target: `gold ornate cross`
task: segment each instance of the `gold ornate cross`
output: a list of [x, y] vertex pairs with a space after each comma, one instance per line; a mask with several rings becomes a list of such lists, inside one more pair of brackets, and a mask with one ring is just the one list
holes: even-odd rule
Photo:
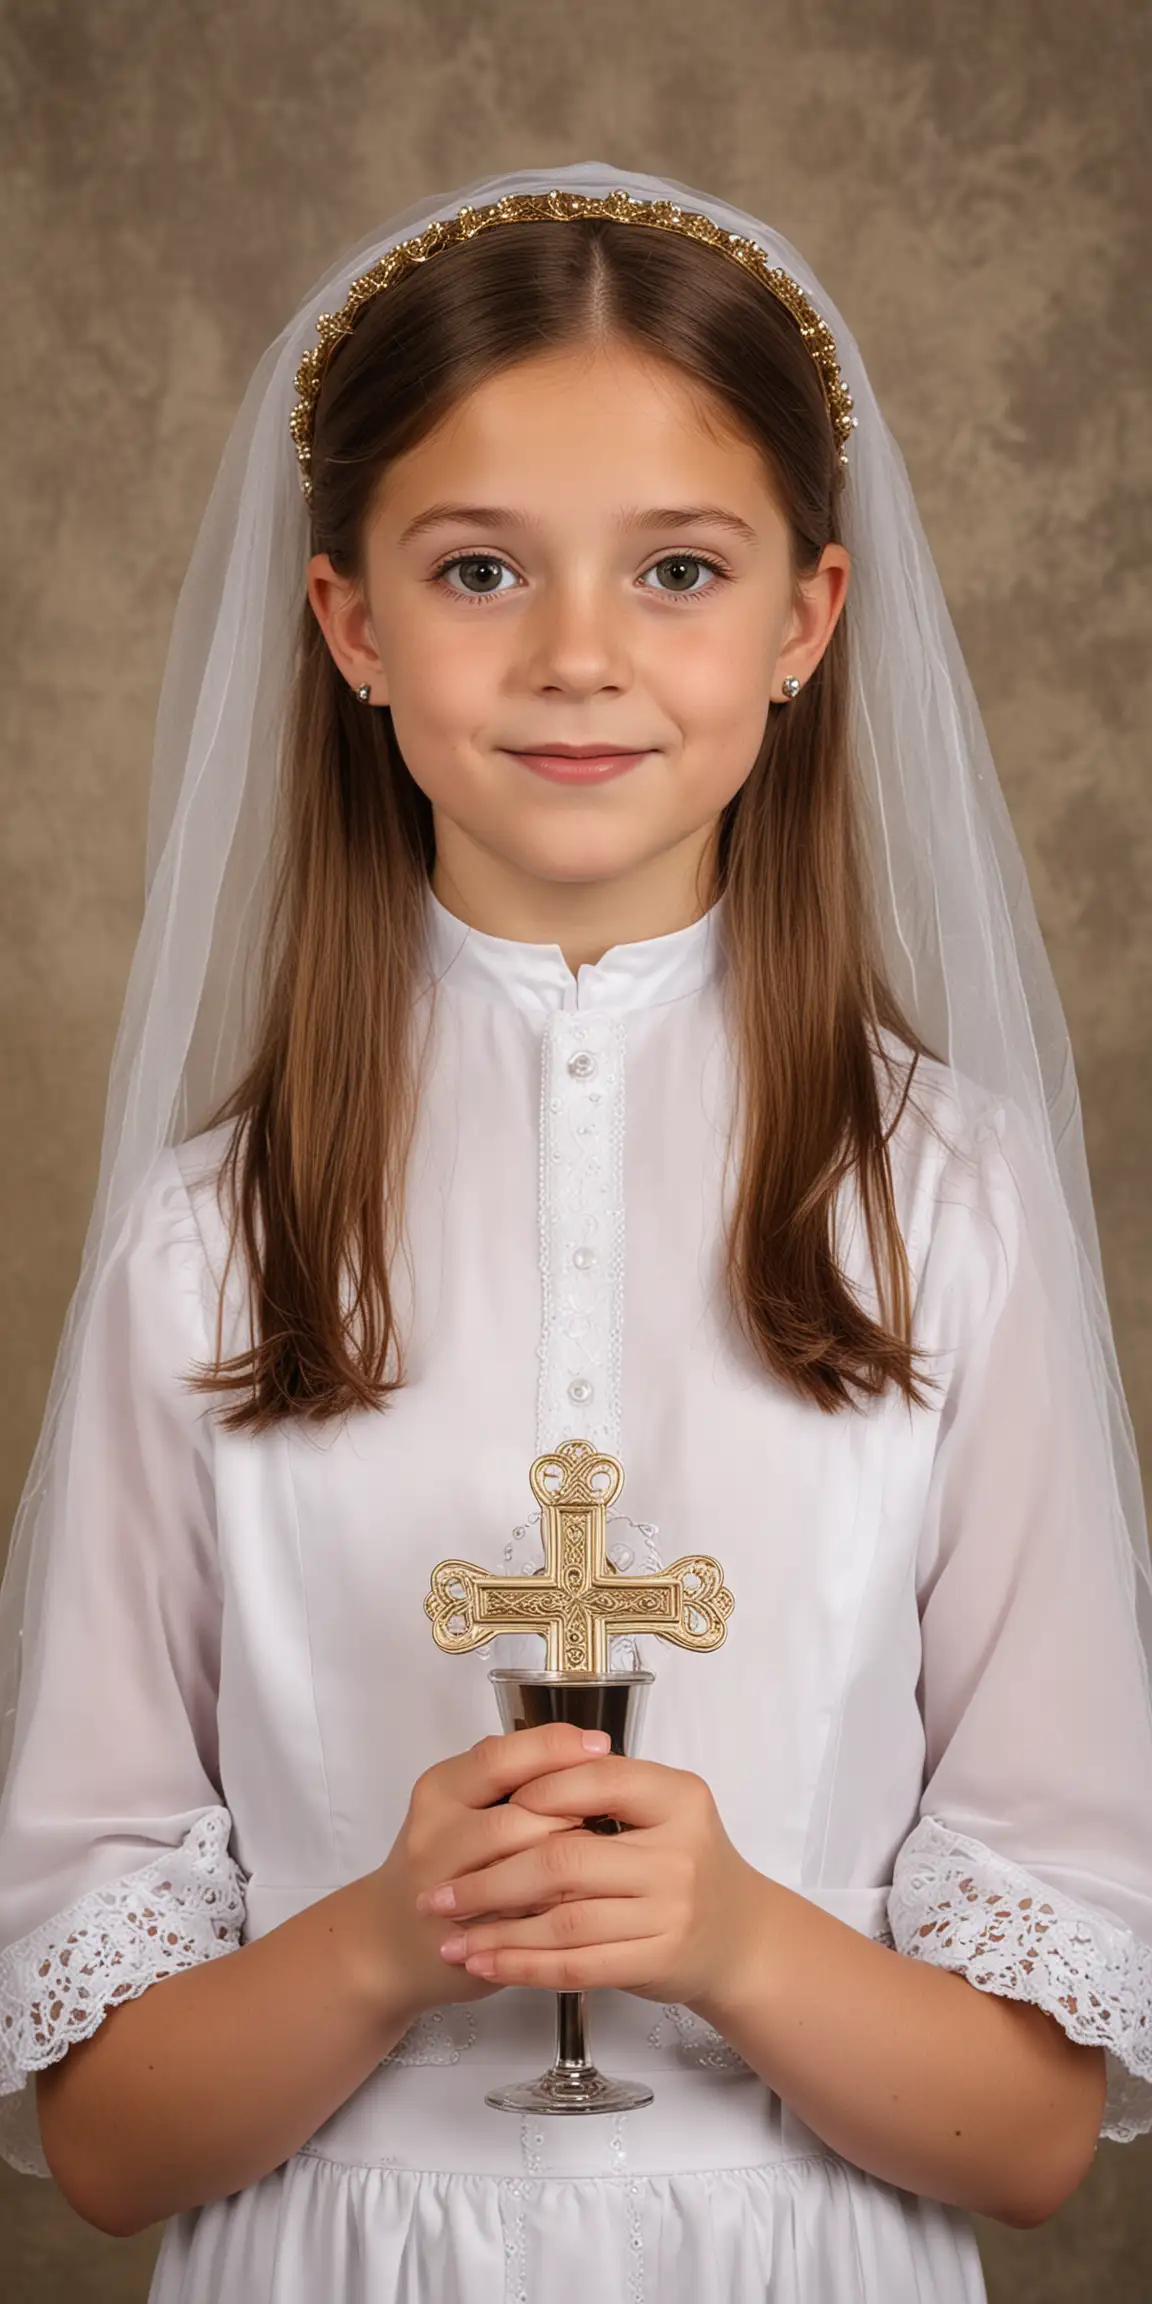
[[618, 1574], [606, 1557], [606, 1513], [624, 1481], [621, 1464], [582, 1439], [570, 1439], [533, 1462], [528, 1477], [541, 1508], [546, 1567], [541, 1575], [489, 1575], [468, 1561], [448, 1559], [436, 1565], [424, 1604], [438, 1646], [455, 1655], [473, 1650], [499, 1634], [532, 1631], [544, 1634], [547, 1671], [604, 1673], [608, 1668], [609, 1634], [651, 1632], [692, 1650], [710, 1650], [722, 1644], [734, 1602], [717, 1559], [701, 1555], [684, 1557], [651, 1577]]

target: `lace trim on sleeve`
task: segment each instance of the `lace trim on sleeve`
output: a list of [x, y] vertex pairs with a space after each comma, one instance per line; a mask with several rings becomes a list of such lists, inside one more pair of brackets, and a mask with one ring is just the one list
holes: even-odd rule
[[39, 2139], [29, 2075], [59, 2061], [74, 2042], [91, 2037], [112, 2005], [139, 1995], [154, 1982], [237, 1948], [245, 1914], [244, 1873], [227, 1851], [232, 1819], [227, 1807], [206, 1810], [175, 1850], [167, 1849], [142, 1868], [96, 1888], [0, 1953], [0, 2155], [23, 2173], [49, 2175]]
[[922, 1818], [898, 1853], [887, 1908], [895, 1949], [965, 1974], [975, 1988], [1038, 2005], [1056, 2018], [1072, 2041], [1104, 2047], [1108, 2086], [1100, 2133], [1104, 2138], [1125, 2143], [1152, 2128], [1152, 1950], [1124, 1926], [1080, 1904], [976, 1840], [952, 1832], [931, 1816]]

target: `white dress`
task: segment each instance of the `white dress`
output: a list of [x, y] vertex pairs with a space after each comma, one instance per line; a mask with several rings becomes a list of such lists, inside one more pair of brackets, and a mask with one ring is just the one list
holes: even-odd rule
[[[210, 1355], [225, 1233], [210, 1188], [225, 1129], [162, 1152], [133, 1203], [102, 1285], [82, 1380], [82, 1417], [60, 1511], [43, 1672], [22, 1701], [0, 1832], [0, 2094], [12, 2163], [45, 2175], [30, 2074], [94, 2031], [109, 2003], [256, 1936], [385, 1859], [420, 1771], [499, 1726], [489, 1668], [542, 1655], [535, 1635], [452, 1658], [436, 1649], [422, 1604], [434, 1563], [449, 1554], [525, 1572], [543, 1558], [527, 1467], [537, 1453], [577, 1434], [619, 1455], [627, 1477], [608, 1529], [615, 1564], [642, 1572], [697, 1548], [719, 1555], [736, 1603], [721, 1650], [689, 1655], [654, 1637], [613, 1642], [612, 1662], [653, 1668], [641, 1754], [706, 1777], [732, 1842], [757, 1867], [862, 1931], [1051, 2011], [1073, 2038], [1106, 2046], [1110, 2094], [1101, 2133], [1124, 2140], [1152, 2124], [1152, 1748], [1132, 1621], [1063, 1451], [1058, 1386], [1075, 1377], [1038, 1314], [1012, 1109], [995, 1105], [954, 1151], [909, 1106], [893, 1139], [896, 1191], [915, 1282], [917, 1341], [942, 1353], [940, 1398], [912, 1414], [894, 1397], [831, 1417], [795, 1399], [740, 1343], [720, 1290], [723, 1146], [732, 1080], [720, 1006], [718, 914], [570, 972], [560, 951], [470, 932], [428, 893], [434, 1031], [408, 1196], [411, 1276], [396, 1275], [412, 1349], [408, 1387], [334, 1433], [284, 1425], [258, 1438], [222, 1433], [179, 1374]], [[350, 2099], [283, 2164], [243, 2191], [168, 2220], [151, 2304], [654, 2304], [977, 2304], [986, 2292], [967, 2214], [873, 2178], [835, 2153], [690, 2011], [616, 1990], [587, 1995], [589, 2045], [603, 2070], [650, 2079], [654, 2104], [620, 2116], [526, 2118], [484, 2105], [493, 2080], [532, 2076], [552, 2058], [555, 1995], [510, 1987], [475, 2004], [429, 2011]], [[920, 1095], [939, 1120], [954, 1113], [949, 1071], [926, 1065]], [[849, 1206], [843, 1255], [862, 1295], [869, 1284]], [[224, 1345], [243, 1340], [235, 1266]]]

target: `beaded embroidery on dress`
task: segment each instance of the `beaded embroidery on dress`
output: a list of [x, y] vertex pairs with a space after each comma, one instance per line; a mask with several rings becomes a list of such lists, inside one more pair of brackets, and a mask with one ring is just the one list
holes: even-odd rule
[[539, 1229], [542, 1303], [538, 1421], [542, 1450], [578, 1435], [611, 1452], [619, 1445], [624, 1237], [624, 1188], [623, 1184], [625, 1025], [619, 1016], [558, 1012], [549, 1019], [541, 1052]]

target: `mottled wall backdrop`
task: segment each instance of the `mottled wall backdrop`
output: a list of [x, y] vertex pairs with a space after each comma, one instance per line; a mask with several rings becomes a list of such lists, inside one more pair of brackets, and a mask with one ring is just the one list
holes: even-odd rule
[[[1150, 323], [1148, 277], [1152, 15], [1145, 0], [960, 0], [579, 0], [162, 0], [6, 0], [0, 15], [3, 78], [4, 666], [2, 990], [6, 1097], [2, 1525], [8, 1529], [31, 1454], [95, 1184], [106, 1071], [141, 907], [146, 796], [154, 713], [174, 602], [228, 429], [257, 359], [320, 270], [392, 210], [479, 173], [595, 158], [688, 180], [770, 219], [805, 252], [852, 327], [909, 466], [1023, 845], [1076, 1049], [1110, 1293], [1133, 1414], [1152, 1464], [1152, 1243], [1146, 1209], [1152, 1135], [1152, 792], [1149, 788]], [[1145, 2304], [1152, 2291], [1152, 2147], [1103, 2145], [1088, 2181], [1050, 2224], [1032, 2233], [980, 2226], [995, 2304]], [[2, 2170], [0, 2211], [19, 2304], [145, 2297], [158, 2233], [118, 2243], [84, 2226], [54, 2187]]]

